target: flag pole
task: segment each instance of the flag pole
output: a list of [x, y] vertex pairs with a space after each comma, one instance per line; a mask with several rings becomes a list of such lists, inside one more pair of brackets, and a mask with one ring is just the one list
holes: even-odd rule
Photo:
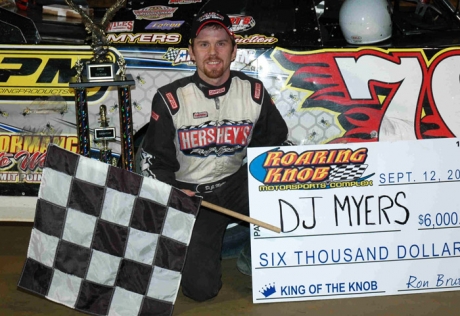
[[269, 224], [250, 217], [230, 210], [214, 204], [210, 203], [206, 201], [202, 200], [201, 205], [211, 209], [222, 213], [253, 224], [270, 230], [278, 233], [282, 232], [280, 228]]

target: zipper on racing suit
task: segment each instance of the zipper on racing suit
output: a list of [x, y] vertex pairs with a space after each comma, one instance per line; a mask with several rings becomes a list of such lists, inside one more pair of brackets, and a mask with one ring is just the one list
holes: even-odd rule
[[214, 97], [216, 109], [219, 110], [220, 108], [220, 102], [218, 97], [216, 97], [215, 99]]

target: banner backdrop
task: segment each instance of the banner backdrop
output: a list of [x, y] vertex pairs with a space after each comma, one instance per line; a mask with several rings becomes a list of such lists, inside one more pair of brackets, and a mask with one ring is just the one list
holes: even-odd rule
[[258, 303], [420, 293], [460, 290], [460, 275], [458, 268], [460, 261], [460, 198], [458, 194], [460, 187], [460, 143], [457, 138], [446, 139], [284, 147], [278, 148], [251, 148], [248, 152], [250, 207], [250, 215], [282, 228], [280, 234], [252, 225], [253, 302]]
[[[263, 81], [268, 93], [288, 125], [290, 140], [303, 145], [389, 141], [457, 137], [460, 133], [460, 114], [457, 110], [460, 99], [460, 90], [458, 86], [460, 55], [460, 47], [438, 48], [387, 48], [365, 47], [293, 50], [283, 47], [249, 49], [239, 45], [236, 58], [231, 65], [232, 70], [242, 71]], [[69, 89], [69, 82], [75, 74], [75, 65], [79, 59], [84, 62], [90, 59], [93, 53], [90, 46], [46, 45], [0, 45], [0, 89], [0, 191], [3, 196], [37, 196], [42, 170], [39, 160], [43, 160], [46, 146], [51, 142], [76, 153], [77, 128], [73, 88]], [[191, 75], [196, 70], [186, 47], [125, 47], [110, 48], [110, 55], [115, 62], [122, 56], [127, 64], [127, 73], [134, 77], [136, 84], [132, 90], [133, 124], [136, 146], [140, 143], [150, 118], [151, 101], [158, 88], [177, 79]], [[100, 127], [100, 105], [107, 105], [109, 125], [119, 129], [119, 109], [117, 89], [105, 87], [95, 87], [88, 90], [88, 111], [92, 156], [97, 157], [102, 144], [93, 140], [93, 130]], [[120, 153], [120, 133], [109, 146], [115, 153]], [[9, 215], [5, 216], [5, 208], [0, 208], [0, 220], [11, 219]], [[14, 214], [16, 219], [24, 214]]]

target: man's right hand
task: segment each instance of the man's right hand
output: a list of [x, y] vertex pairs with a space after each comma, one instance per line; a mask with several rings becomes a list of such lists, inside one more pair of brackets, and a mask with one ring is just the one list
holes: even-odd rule
[[187, 189], [181, 189], [181, 191], [182, 191], [189, 196], [195, 196], [195, 192]]

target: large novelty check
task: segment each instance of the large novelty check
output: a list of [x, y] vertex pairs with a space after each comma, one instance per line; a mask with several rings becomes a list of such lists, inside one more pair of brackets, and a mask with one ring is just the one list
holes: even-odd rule
[[279, 234], [251, 224], [252, 248], [253, 302], [257, 303], [419, 293], [460, 289], [460, 180], [460, 144], [457, 138], [446, 139], [323, 145], [270, 148], [252, 148], [248, 150], [250, 215], [282, 229]]

